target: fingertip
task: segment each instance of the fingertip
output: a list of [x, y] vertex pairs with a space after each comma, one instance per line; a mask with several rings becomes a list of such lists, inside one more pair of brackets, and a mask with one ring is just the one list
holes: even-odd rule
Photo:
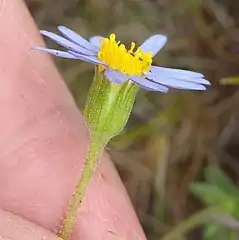
[[49, 240], [61, 240], [61, 238], [60, 238], [51, 232], [37, 225], [9, 212], [2, 210], [0, 210], [0, 238], [3, 240], [11, 239], [12, 240], [17, 240], [21, 239], [28, 240], [40, 240], [44, 239]]

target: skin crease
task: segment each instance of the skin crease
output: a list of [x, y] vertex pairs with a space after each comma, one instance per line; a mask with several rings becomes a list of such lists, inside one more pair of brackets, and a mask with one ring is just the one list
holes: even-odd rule
[[[83, 119], [59, 74], [53, 64], [50, 56], [40, 52], [29, 50], [33, 46], [43, 46], [43, 41], [22, 0], [0, 0], [0, 87], [0, 107], [1, 111], [0, 128], [0, 206], [0, 239], [29, 239], [33, 240], [40, 239], [58, 239], [54, 234], [58, 231], [70, 198], [79, 177], [88, 145], [88, 134]], [[144, 234], [121, 181], [108, 157], [104, 154], [101, 159], [100, 164], [89, 187], [77, 220], [72, 239], [96, 240], [123, 239], [133, 240], [137, 239], [145, 240]]]

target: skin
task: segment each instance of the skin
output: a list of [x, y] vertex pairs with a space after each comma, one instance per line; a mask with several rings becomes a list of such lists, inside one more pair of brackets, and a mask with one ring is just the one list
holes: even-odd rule
[[[72, 98], [53, 63], [50, 56], [44, 53], [30, 50], [31, 46], [43, 46], [43, 41], [27, 9], [22, 0], [0, 0], [0, 107], [1, 111], [0, 128], [0, 209], [0, 239], [8, 240], [21, 239], [46, 239], [50, 240], [59, 239], [56, 235], [83, 165], [84, 158], [88, 147], [88, 133], [82, 116], [79, 112]], [[82, 207], [79, 211], [77, 222], [74, 230], [72, 239], [94, 240], [123, 239], [145, 239], [144, 235], [124, 187], [113, 165], [106, 154], [102, 155], [98, 168], [88, 188]]]

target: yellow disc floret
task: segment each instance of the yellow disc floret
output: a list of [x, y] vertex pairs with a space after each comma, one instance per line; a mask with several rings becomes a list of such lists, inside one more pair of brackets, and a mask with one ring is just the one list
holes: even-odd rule
[[134, 51], [135, 47], [135, 43], [133, 41], [129, 50], [127, 50], [124, 44], [120, 44], [120, 41], [116, 42], [115, 35], [116, 34], [111, 34], [109, 38], [105, 38], [102, 42], [100, 47], [100, 51], [98, 53], [98, 59], [105, 63], [109, 68], [116, 70], [118, 70], [123, 73], [129, 75], [142, 75], [150, 70], [150, 68], [152, 61], [152, 53], [150, 52], [144, 53], [141, 48], [138, 48], [138, 49]]

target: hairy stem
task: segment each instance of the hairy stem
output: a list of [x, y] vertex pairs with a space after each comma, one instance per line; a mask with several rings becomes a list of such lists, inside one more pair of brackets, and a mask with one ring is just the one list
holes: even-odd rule
[[78, 210], [83, 200], [86, 190], [86, 189], [97, 166], [99, 156], [104, 147], [104, 145], [101, 141], [97, 141], [97, 139], [92, 139], [90, 143], [89, 149], [87, 154], [82, 172], [78, 182], [75, 188], [75, 191], [69, 204], [69, 206], [64, 219], [60, 230], [58, 236], [65, 240], [69, 240], [71, 234], [76, 220]]

